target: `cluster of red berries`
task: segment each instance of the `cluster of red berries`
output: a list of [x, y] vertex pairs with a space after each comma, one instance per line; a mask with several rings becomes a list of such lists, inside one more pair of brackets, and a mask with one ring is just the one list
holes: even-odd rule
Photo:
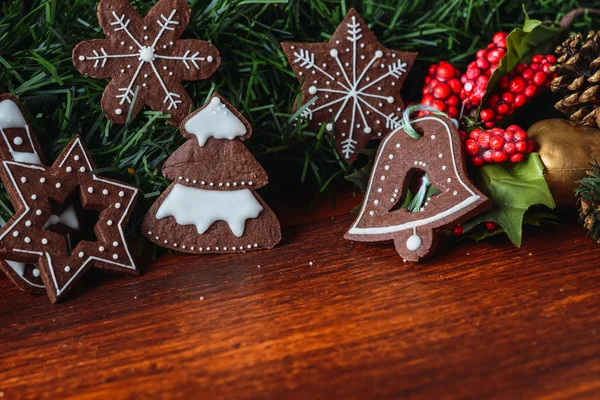
[[465, 142], [465, 146], [467, 154], [472, 165], [479, 167], [487, 163], [501, 163], [507, 161], [517, 163], [523, 160], [525, 154], [529, 154], [533, 151], [535, 146], [533, 141], [528, 137], [526, 132], [517, 125], [511, 125], [505, 129], [495, 128], [484, 130], [477, 128], [470, 132], [469, 137]]
[[551, 71], [551, 67], [556, 63], [556, 58], [550, 54], [545, 56], [539, 55], [532, 56], [531, 64], [520, 63], [506, 76], [501, 79], [499, 84], [500, 88], [500, 93], [491, 95], [488, 102], [487, 107], [480, 111], [480, 117], [486, 128], [492, 127], [507, 115], [511, 115], [515, 110], [525, 105], [529, 98], [533, 97], [538, 94], [541, 89], [549, 87], [554, 75]]
[[494, 34], [492, 43], [488, 44], [486, 48], [479, 50], [476, 54], [476, 60], [469, 64], [465, 73], [460, 79], [463, 85], [460, 95], [467, 111], [472, 109], [478, 107], [485, 93], [488, 82], [491, 75], [498, 66], [501, 60], [507, 52], [506, 39], [509, 33], [501, 32]]
[[[423, 88], [423, 96], [421, 104], [431, 106], [445, 113], [451, 118], [458, 118], [460, 113], [459, 108], [460, 102], [459, 95], [461, 91], [462, 85], [459, 79], [460, 71], [447, 62], [443, 61], [438, 64], [434, 64], [429, 67], [428, 75], [425, 79], [425, 84]], [[421, 111], [418, 116], [428, 113]]]
[[[452, 234], [455, 236], [462, 236], [464, 232], [464, 227], [460, 224], [452, 228]], [[488, 231], [493, 231], [495, 230], [500, 226], [496, 223], [491, 221], [487, 221], [486, 223], [485, 221], [485, 226]]]

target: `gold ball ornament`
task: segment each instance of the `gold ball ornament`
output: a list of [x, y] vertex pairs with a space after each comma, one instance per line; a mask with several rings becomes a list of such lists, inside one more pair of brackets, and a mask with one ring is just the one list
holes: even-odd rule
[[531, 126], [528, 131], [528, 136], [534, 140], [537, 146], [537, 151], [546, 169], [544, 174], [551, 193], [558, 207], [573, 207], [577, 205], [577, 199], [575, 192], [581, 179], [586, 176], [586, 172], [594, 158], [600, 160], [600, 130], [598, 129], [576, 124], [564, 119], [550, 119], [540, 121]]

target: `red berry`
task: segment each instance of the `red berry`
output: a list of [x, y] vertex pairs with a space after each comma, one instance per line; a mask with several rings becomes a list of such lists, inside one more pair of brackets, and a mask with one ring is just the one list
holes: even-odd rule
[[534, 74], [532, 69], [528, 68], [529, 69], [525, 69], [521, 74], [522, 78], [528, 81], [529, 81], [533, 78]]
[[421, 101], [421, 104], [431, 106], [435, 100], [434, 96], [429, 94], [430, 95], [424, 95]]
[[515, 77], [510, 81], [509, 85], [510, 91], [514, 93], [518, 93], [522, 92], [525, 88], [526, 84], [524, 79], [520, 77]]
[[509, 142], [505, 143], [503, 149], [506, 154], [510, 155], [514, 153], [515, 153], [516, 149], [515, 143], [511, 141], [507, 141]]
[[496, 223], [491, 221], [487, 221], [485, 224], [487, 230], [492, 231], [498, 228], [499, 225]]
[[534, 55], [531, 60], [532, 63], [541, 63], [543, 60], [543, 56], [539, 54], [535, 55]]
[[506, 104], [501, 104], [497, 106], [496, 110], [498, 114], [503, 115], [507, 114], [509, 111], [509, 106]]
[[534, 97], [537, 91], [537, 87], [534, 85], [529, 85], [525, 88], [524, 93], [526, 97]]
[[494, 50], [489, 53], [488, 52], [487, 58], [490, 63], [495, 64], [497, 65], [505, 54], [506, 54], [505, 50], [497, 49], [498, 50]]
[[454, 78], [447, 82], [451, 89], [453, 93], [459, 94], [462, 88], [462, 85], [459, 79]]
[[518, 95], [516, 95], [514, 101], [514, 106], [520, 108], [518, 107], [522, 107], [526, 102], [527, 101], [525, 96], [520, 94]]
[[527, 133], [523, 130], [517, 127], [518, 128], [514, 130], [514, 137], [516, 141], [522, 141], [526, 140], [527, 136]]
[[555, 64], [557, 61], [555, 56], [551, 54], [547, 54], [545, 58], [546, 61], [551, 64]]
[[483, 158], [479, 156], [475, 156], [471, 158], [471, 162], [474, 166], [479, 167], [483, 166], [485, 162]]
[[521, 140], [520, 140], [515, 143], [516, 149], [517, 151], [522, 153], [526, 151], [527, 149], [527, 144], [525, 141]]
[[504, 139], [501, 134], [494, 134], [490, 139], [489, 143], [491, 148], [495, 150], [499, 150], [503, 147], [505, 142]]
[[462, 225], [456, 225], [452, 230], [452, 234], [455, 236], [459, 236], [463, 235], [464, 231], [464, 229]]
[[490, 144], [491, 134], [489, 131], [484, 131], [478, 136], [477, 141], [480, 146], [485, 149], [490, 148]]
[[477, 58], [476, 63], [477, 67], [481, 70], [484, 70], [489, 68], [490, 66], [490, 62], [486, 59], [482, 57], [483, 58]]
[[460, 103], [459, 97], [455, 95], [451, 95], [453, 96], [449, 96], [446, 100], [446, 102], [449, 106], [453, 106], [455, 107], [459, 105]]
[[453, 77], [455, 73], [455, 68], [449, 63], [442, 61], [438, 64], [436, 71], [435, 72], [435, 73], [440, 79], [444, 81]]
[[497, 163], [501, 163], [507, 160], [507, 154], [502, 151], [495, 150], [492, 154], [492, 160]]
[[527, 145], [527, 151], [526, 151], [528, 154], [534, 151], [535, 149], [535, 142], [534, 144], [533, 140], [528, 140]]
[[444, 100], [445, 99], [449, 97], [450, 93], [450, 87], [446, 84], [442, 82], [439, 83], [439, 84], [434, 87], [433, 92], [434, 96], [438, 99]]
[[465, 147], [468, 155], [474, 155], [478, 152], [479, 148], [478, 142], [472, 139], [469, 139], [465, 141]]
[[537, 71], [539, 72], [536, 72], [533, 78], [533, 81], [535, 85], [539, 86], [543, 86], [547, 78], [547, 74], [541, 71]]
[[442, 112], [446, 111], [446, 105], [443, 101], [439, 100], [435, 100], [432, 105], [435, 108]]
[[487, 108], [482, 110], [481, 109], [480, 116], [481, 120], [485, 122], [487, 122], [493, 120], [495, 115], [494, 116], [494, 112], [491, 109]]
[[517, 163], [523, 160], [524, 156], [524, 154], [522, 153], [515, 153], [510, 156], [510, 161], [514, 163]]
[[502, 95], [502, 101], [504, 101], [506, 103], [510, 104], [512, 103], [514, 99], [514, 95], [512, 93], [508, 92], [507, 92]]
[[492, 150], [486, 150], [483, 154], [483, 158], [485, 162], [491, 163], [493, 160], [493, 156], [492, 158], [493, 152]]

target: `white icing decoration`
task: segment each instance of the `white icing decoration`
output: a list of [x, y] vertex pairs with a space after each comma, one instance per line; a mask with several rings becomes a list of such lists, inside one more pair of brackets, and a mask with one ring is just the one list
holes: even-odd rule
[[245, 135], [247, 131], [246, 127], [242, 121], [237, 117], [222, 103], [220, 97], [213, 97], [208, 105], [185, 122], [184, 129], [189, 133], [195, 135], [198, 139], [199, 146], [203, 146], [210, 137], [218, 139], [233, 139]]
[[422, 243], [422, 240], [418, 235], [414, 234], [407, 239], [406, 244], [407, 249], [411, 251], [415, 251], [420, 248]]
[[[0, 102], [0, 131], [14, 160], [20, 162], [25, 162], [35, 164], [42, 164], [39, 155], [35, 151], [29, 127], [17, 104], [9, 99]], [[7, 129], [10, 128], [24, 128], [33, 152], [22, 152], [14, 150], [3, 129]], [[24, 142], [20, 136], [14, 138], [14, 145], [20, 145]]]
[[[392, 233], [410, 229], [414, 229], [445, 218], [465, 208], [479, 200], [480, 196], [476, 195], [464, 182], [459, 174], [457, 165], [455, 149], [452, 140], [452, 136], [450, 128], [443, 120], [434, 116], [429, 116], [416, 119], [413, 122], [427, 121], [428, 120], [439, 122], [445, 129], [448, 138], [450, 154], [453, 167], [453, 171], [459, 183], [470, 195], [463, 201], [433, 216], [397, 225], [369, 227], [363, 228], [358, 226], [367, 210], [367, 206], [370, 202], [371, 191], [373, 183], [372, 178], [369, 182], [366, 197], [358, 217], [353, 225], [347, 233], [352, 234], [371, 235]], [[387, 144], [396, 134], [405, 135], [404, 131], [400, 128], [395, 130], [383, 139], [380, 148], [386, 148]], [[377, 156], [372, 171], [376, 171], [381, 161], [385, 162], [381, 156], [382, 152]]]
[[[363, 125], [362, 133], [367, 134], [372, 133], [372, 128], [366, 116], [373, 112], [385, 120], [385, 128], [392, 130], [398, 128], [401, 124], [401, 118], [393, 113], [387, 114], [383, 112], [383, 103], [376, 100], [384, 100], [389, 103], [395, 102], [394, 97], [371, 93], [369, 92], [377, 89], [377, 84], [381, 82], [380, 86], [385, 85], [391, 80], [400, 78], [406, 71], [407, 64], [398, 59], [389, 64], [380, 64], [383, 68], [387, 67], [387, 71], [372, 81], [366, 76], [377, 61], [383, 57], [383, 52], [379, 50], [362, 57], [371, 59], [360, 72], [356, 60], [361, 57], [360, 50], [365, 48], [359, 43], [363, 40], [362, 27], [353, 15], [351, 23], [347, 24], [347, 31], [345, 37], [352, 45], [352, 49], [347, 48], [345, 52], [352, 52], [352, 63], [343, 64], [339, 57], [340, 50], [331, 48], [329, 55], [332, 59], [331, 64], [337, 66], [338, 71], [335, 76], [321, 68], [315, 61], [315, 54], [309, 50], [301, 48], [294, 52], [294, 63], [315, 75], [318, 73], [322, 79], [320, 84], [309, 87], [309, 94], [314, 95], [333, 93], [342, 95], [333, 100], [319, 103], [320, 98], [302, 112], [301, 116], [311, 121], [314, 113], [323, 110], [331, 110], [333, 117], [333, 123], [328, 123], [326, 127], [329, 131], [333, 130], [333, 125], [337, 123], [341, 115], [347, 108], [351, 108], [351, 121], [347, 128], [338, 125], [337, 129], [345, 139], [341, 142], [343, 155], [348, 160], [355, 152], [358, 141], [354, 139], [355, 130], [359, 125]], [[361, 120], [363, 124], [356, 124], [357, 120]], [[304, 74], [299, 72], [299, 77]]]
[[33, 269], [32, 273], [34, 277], [39, 277], [40, 275], [41, 274], [39, 269], [38, 268], [34, 268], [36, 269]]
[[56, 214], [51, 215], [45, 224], [42, 229], [46, 229], [50, 226], [60, 224], [70, 228], [74, 230], [79, 230], [80, 226], [79, 220], [73, 205], [69, 205], [59, 216], [55, 215]]
[[157, 211], [156, 218], [174, 217], [177, 223], [181, 225], [195, 225], [199, 234], [203, 234], [214, 222], [221, 220], [227, 222], [234, 235], [240, 238], [244, 233], [246, 220], [257, 217], [263, 209], [250, 190], [246, 189], [235, 191], [212, 191], [188, 187], [176, 183]]
[[[82, 61], [93, 61], [94, 68], [104, 68], [108, 59], [113, 58], [126, 58], [138, 63], [137, 67], [127, 87], [119, 88], [119, 93], [116, 97], [121, 105], [126, 103], [131, 104], [133, 99], [135, 83], [144, 64], [149, 64], [157, 79], [165, 95], [162, 103], [168, 103], [168, 110], [176, 109], [181, 102], [181, 94], [169, 91], [156, 65], [161, 60], [171, 60], [182, 63], [186, 68], [199, 70], [202, 62], [213, 62], [213, 57], [201, 55], [199, 51], [192, 53], [188, 48], [182, 55], [161, 55], [159, 49], [167, 49], [166, 45], [159, 46], [158, 43], [166, 31], [173, 31], [180, 23], [175, 17], [178, 9], [172, 9], [168, 16], [162, 14], [155, 21], [160, 27], [150, 46], [143, 46], [133, 35], [128, 26], [131, 21], [125, 14], [119, 15], [113, 10], [111, 24], [116, 32], [123, 31], [137, 47], [137, 52], [126, 54], [108, 54], [103, 47], [98, 51], [92, 49], [92, 55], [78, 57]], [[145, 40], [151, 39], [146, 33], [139, 37]], [[129, 50], [134, 50], [135, 46], [129, 46]], [[115, 111], [118, 116], [123, 110], [119, 108], [120, 112]], [[164, 65], [161, 69], [166, 70], [168, 66]], [[127, 68], [132, 68], [130, 63]]]

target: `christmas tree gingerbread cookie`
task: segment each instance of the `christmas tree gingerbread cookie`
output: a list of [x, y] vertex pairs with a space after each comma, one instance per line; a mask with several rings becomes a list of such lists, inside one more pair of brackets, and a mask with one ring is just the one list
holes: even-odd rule
[[327, 130], [334, 135], [336, 149], [346, 162], [353, 163], [358, 156], [357, 152], [364, 147], [369, 140], [379, 139], [400, 126], [400, 119], [404, 104], [400, 96], [400, 89], [417, 55], [416, 53], [395, 51], [382, 46], [355, 10], [351, 9], [327, 43], [282, 43], [282, 47], [298, 79], [302, 84], [301, 102], [297, 101], [297, 106], [310, 104], [300, 113], [302, 118], [308, 121], [309, 128], [317, 130], [324, 124]]
[[181, 124], [181, 132], [188, 140], [167, 159], [162, 168], [164, 176], [173, 182], [151, 207], [144, 219], [142, 226], [143, 233], [153, 242], [163, 247], [183, 252], [198, 254], [207, 253], [233, 253], [274, 247], [281, 239], [280, 225], [275, 215], [255, 190], [267, 184], [269, 177], [242, 142], [250, 137], [252, 130], [247, 120], [219, 94], [214, 94], [205, 106], [189, 115]]
[[[383, 140], [377, 153], [362, 207], [357, 218], [345, 236], [346, 239], [363, 242], [382, 242], [393, 241], [399, 255], [406, 261], [416, 261], [431, 254], [436, 248], [439, 232], [454, 226], [470, 218], [489, 206], [489, 200], [468, 180], [460, 135], [450, 120], [442, 116], [432, 115], [418, 118], [411, 122], [414, 138], [407, 134], [408, 129], [403, 127], [394, 131]], [[411, 181], [416, 173], [425, 173], [423, 181], [425, 190], [430, 183], [439, 193], [425, 199], [420, 207], [413, 212], [399, 206], [403, 204]], [[419, 138], [416, 132], [422, 133]]]
[[[0, 175], [16, 213], [0, 230], [0, 258], [11, 261], [8, 269], [4, 269], [14, 281], [19, 280], [42, 286], [39, 280], [31, 280], [40, 277], [52, 303], [63, 297], [84, 272], [91, 266], [129, 274], [137, 274], [137, 270], [127, 244], [123, 230], [138, 196], [138, 189], [111, 179], [102, 178], [92, 173], [96, 168], [87, 150], [79, 137], [75, 137], [64, 149], [52, 166], [48, 167], [38, 163], [16, 161], [11, 152], [0, 150], [2, 161]], [[55, 205], [65, 205], [74, 193], [78, 196], [83, 209], [99, 212], [99, 217], [94, 229], [96, 241], [82, 240], [71, 250], [66, 236], [51, 228], [59, 223], [78, 228], [76, 217], [67, 206], [59, 216], [55, 211]], [[29, 275], [27, 264], [36, 265]], [[29, 153], [40, 150], [34, 147]]]
[[109, 119], [116, 123], [124, 124], [129, 113], [134, 117], [146, 104], [153, 110], [162, 112], [171, 116], [169, 122], [176, 126], [189, 112], [192, 102], [181, 82], [205, 79], [214, 73], [220, 63], [219, 51], [208, 42], [195, 39], [180, 39], [190, 19], [190, 9], [186, 0], [159, 0], [143, 19], [127, 0], [101, 0], [98, 6], [98, 20], [107, 38], [81, 42], [73, 50], [72, 58], [75, 66], [81, 73], [96, 78], [111, 78], [110, 82], [107, 86], [102, 97], [102, 107]]

